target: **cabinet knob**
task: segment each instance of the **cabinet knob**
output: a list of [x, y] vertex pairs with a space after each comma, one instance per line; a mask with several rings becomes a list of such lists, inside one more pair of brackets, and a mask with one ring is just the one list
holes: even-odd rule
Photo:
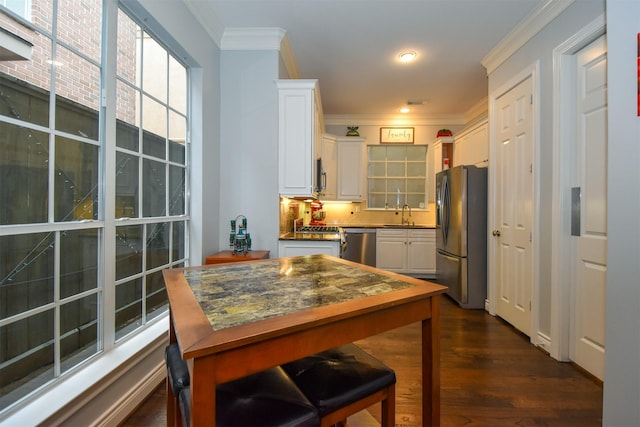
[[498, 237], [502, 234], [501, 233], [499, 230], [494, 230], [492, 233], [493, 236]]

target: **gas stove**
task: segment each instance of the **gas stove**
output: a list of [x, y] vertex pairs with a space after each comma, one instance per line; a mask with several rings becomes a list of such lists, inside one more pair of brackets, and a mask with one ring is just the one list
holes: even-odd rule
[[305, 233], [322, 233], [333, 234], [338, 233], [342, 231], [340, 227], [336, 226], [316, 225], [311, 225], [307, 226], [303, 226], [296, 229], [296, 232]]

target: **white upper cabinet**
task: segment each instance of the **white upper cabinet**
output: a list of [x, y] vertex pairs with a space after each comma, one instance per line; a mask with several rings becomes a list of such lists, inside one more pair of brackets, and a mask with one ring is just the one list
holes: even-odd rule
[[484, 167], [488, 166], [488, 152], [489, 146], [488, 123], [487, 118], [460, 132], [455, 138], [455, 146], [454, 150], [455, 154], [453, 166], [464, 165], [474, 165], [480, 167]]
[[322, 111], [319, 95], [317, 80], [277, 80], [279, 108], [279, 141], [278, 145], [279, 191], [280, 195], [289, 196], [313, 196], [316, 188], [315, 178], [316, 158], [320, 153], [319, 140], [323, 130]]
[[354, 137], [344, 137], [337, 140], [337, 158], [338, 162], [337, 169], [337, 200], [358, 201], [362, 201], [364, 192], [363, 185], [365, 174], [363, 173], [364, 151], [364, 138]]
[[325, 200], [336, 200], [337, 196], [337, 185], [338, 151], [336, 145], [337, 136], [326, 134], [322, 135], [322, 144], [321, 153], [323, 173], [322, 179], [324, 180], [323, 184], [324, 190], [320, 193], [320, 197]]
[[322, 163], [325, 188], [320, 195], [323, 200], [331, 200], [360, 201], [363, 199], [365, 174], [364, 173], [364, 138], [358, 137], [342, 137], [328, 134], [324, 134], [322, 138]]

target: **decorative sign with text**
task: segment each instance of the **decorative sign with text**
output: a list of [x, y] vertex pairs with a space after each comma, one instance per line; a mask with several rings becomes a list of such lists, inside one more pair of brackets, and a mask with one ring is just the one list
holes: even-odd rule
[[414, 143], [414, 127], [380, 127], [380, 143]]

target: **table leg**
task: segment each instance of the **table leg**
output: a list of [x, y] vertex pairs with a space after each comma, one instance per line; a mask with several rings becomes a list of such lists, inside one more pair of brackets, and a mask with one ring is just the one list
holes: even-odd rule
[[191, 417], [190, 426], [208, 426], [215, 427], [216, 423], [216, 410], [215, 406], [216, 400], [216, 378], [214, 357], [193, 358], [193, 368], [191, 374], [191, 385], [190, 389], [191, 393]]
[[423, 424], [426, 426], [440, 426], [440, 322], [439, 318], [440, 296], [437, 295], [430, 298], [431, 306], [431, 318], [422, 321], [422, 356], [423, 408]]

